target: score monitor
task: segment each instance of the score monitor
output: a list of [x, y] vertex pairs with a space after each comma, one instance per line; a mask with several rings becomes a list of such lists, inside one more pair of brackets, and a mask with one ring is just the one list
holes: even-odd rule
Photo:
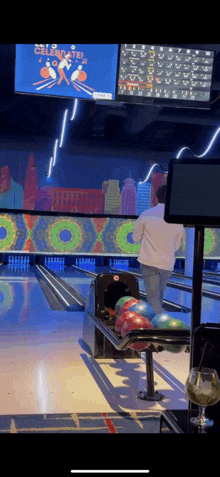
[[139, 103], [158, 103], [173, 106], [201, 108], [204, 109], [210, 108], [212, 79], [214, 58], [214, 51], [208, 50], [187, 48], [175, 45], [171, 46], [139, 44], [121, 44], [119, 50], [118, 71], [116, 97], [119, 101]]
[[220, 227], [220, 210], [219, 206], [220, 200], [220, 190], [219, 186], [220, 178], [220, 159], [172, 159], [169, 163], [168, 169], [167, 188], [164, 219], [167, 223], [185, 224], [193, 226], [197, 225], [207, 227]]

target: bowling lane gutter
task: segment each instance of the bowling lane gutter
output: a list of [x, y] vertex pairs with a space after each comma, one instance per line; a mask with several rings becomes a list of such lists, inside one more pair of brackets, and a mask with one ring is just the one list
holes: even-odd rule
[[41, 265], [36, 265], [36, 270], [44, 279], [48, 284], [53, 291], [53, 292], [62, 304], [67, 311], [84, 311], [85, 300], [76, 290], [71, 287], [64, 281], [60, 278], [55, 275], [52, 271]]
[[135, 329], [129, 332], [121, 339], [100, 320], [97, 316], [93, 315], [90, 311], [86, 311], [96, 326], [105, 336], [113, 345], [117, 350], [124, 350], [128, 348], [131, 343], [145, 341], [152, 343], [164, 344], [189, 345], [190, 339], [190, 330], [178, 330], [152, 329]]
[[75, 265], [72, 265], [73, 268], [79, 271], [90, 275], [96, 277], [97, 275], [97, 273], [81, 268]]
[[[215, 277], [212, 279], [208, 278], [204, 278], [204, 274], [203, 276], [203, 280], [202, 278], [203, 283], [205, 283], [216, 286], [220, 286], [219, 275], [217, 277], [215, 273], [214, 272]], [[189, 277], [184, 275], [184, 274], [177, 272], [173, 272], [172, 275], [173, 277], [177, 276], [175, 277], [191, 280], [193, 279], [193, 277]], [[207, 273], [205, 272], [204, 272], [205, 274]]]

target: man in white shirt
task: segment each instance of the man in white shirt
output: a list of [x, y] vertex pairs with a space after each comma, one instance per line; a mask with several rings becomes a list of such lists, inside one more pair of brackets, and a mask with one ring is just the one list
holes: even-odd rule
[[162, 307], [164, 290], [167, 282], [172, 273], [175, 262], [175, 253], [180, 247], [182, 237], [184, 233], [184, 229], [183, 225], [171, 224], [166, 223], [164, 219], [164, 214], [166, 195], [166, 185], [162, 185], [156, 192], [157, 204], [155, 207], [148, 209], [141, 214], [134, 225], [134, 230], [132, 236], [134, 242], [141, 242], [138, 260], [140, 264], [140, 268], [146, 291], [148, 304], [154, 309], [155, 315], [164, 312]]

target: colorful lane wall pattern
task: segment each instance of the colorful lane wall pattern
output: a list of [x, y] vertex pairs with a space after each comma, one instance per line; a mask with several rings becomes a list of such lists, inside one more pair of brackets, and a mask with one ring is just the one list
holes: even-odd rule
[[[74, 254], [87, 254], [118, 255], [137, 256], [139, 251], [140, 245], [133, 242], [132, 237], [132, 233], [135, 220], [118, 218], [101, 218], [50, 216], [41, 216], [25, 214], [0, 214], [0, 252], [8, 251], [35, 253]], [[216, 258], [220, 257], [220, 229], [205, 229], [204, 257], [209, 258]], [[176, 253], [176, 257], [185, 258], [185, 233], [180, 248]]]
[[132, 235], [134, 220], [113, 218], [90, 218], [78, 217], [72, 218], [68, 217], [38, 216], [23, 214], [0, 214], [0, 251], [17, 251], [37, 253], [93, 254], [123, 254], [130, 255], [137, 254], [139, 249], [140, 245], [133, 242]]

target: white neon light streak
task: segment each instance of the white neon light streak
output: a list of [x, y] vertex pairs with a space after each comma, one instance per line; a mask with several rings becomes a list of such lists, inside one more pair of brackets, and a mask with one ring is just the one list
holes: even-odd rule
[[53, 155], [53, 167], [55, 165], [57, 152], [58, 139], [55, 140]]
[[62, 147], [63, 144], [64, 134], [66, 122], [67, 112], [68, 114], [68, 109], [66, 109], [64, 113], [63, 118], [62, 128], [60, 142], [59, 147]]
[[[205, 150], [201, 155], [197, 155], [193, 153], [195, 157], [199, 158], [203, 157], [208, 153], [212, 146], [217, 136], [220, 131], [220, 127], [218, 127], [211, 140], [208, 145], [208, 146]], [[176, 157], [178, 159], [184, 150], [189, 149], [187, 150], [192, 150], [188, 147], [184, 147], [182, 148], [181, 148]]]
[[139, 181], [139, 184], [144, 184], [146, 181], [147, 183], [147, 181], [150, 177], [153, 170], [155, 166], [159, 166], [160, 168], [160, 165], [156, 163], [151, 167], [151, 168], [147, 176], [144, 181]]
[[71, 121], [75, 118], [77, 106], [78, 104], [78, 99], [75, 99], [74, 102], [72, 114], [71, 119]]
[[49, 178], [51, 175], [52, 167], [53, 157], [51, 157], [49, 165], [49, 168], [47, 177]]
[[74, 473], [148, 473], [151, 471], [147, 470], [72, 470], [69, 472]]

